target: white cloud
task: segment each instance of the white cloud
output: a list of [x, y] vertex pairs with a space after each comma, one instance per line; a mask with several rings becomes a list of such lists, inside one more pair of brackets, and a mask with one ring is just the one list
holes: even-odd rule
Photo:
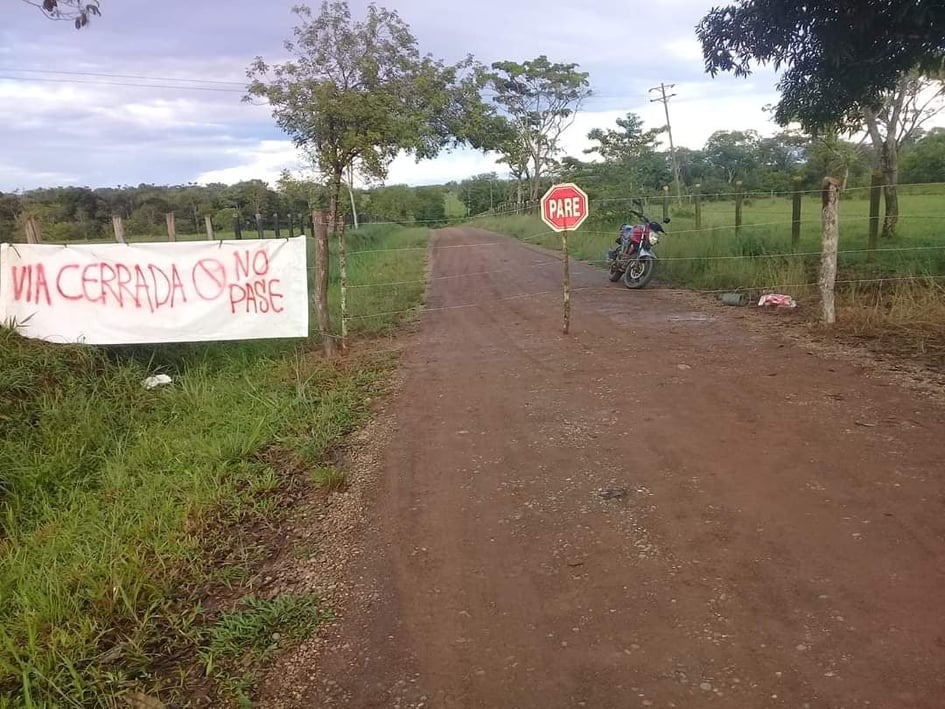
[[283, 170], [298, 171], [304, 167], [299, 152], [290, 140], [263, 140], [255, 148], [234, 147], [224, 152], [232, 156], [248, 156], [242, 164], [227, 168], [205, 171], [197, 176], [196, 183], [203, 184], [219, 182], [229, 184], [246, 180], [260, 179], [274, 185]]

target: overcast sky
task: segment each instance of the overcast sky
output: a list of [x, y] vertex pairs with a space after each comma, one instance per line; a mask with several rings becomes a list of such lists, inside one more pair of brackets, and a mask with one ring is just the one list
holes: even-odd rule
[[[19, 0], [13, 0], [4, 7], [0, 43], [0, 191], [55, 185], [106, 186], [147, 182], [161, 184], [274, 178], [282, 168], [298, 166], [296, 151], [276, 127], [267, 108], [240, 102], [246, 67], [255, 55], [278, 60], [293, 25], [292, 0], [101, 0], [103, 17], [79, 32], [66, 23], [46, 21], [38, 10]], [[524, 60], [546, 53], [553, 61], [576, 62], [588, 72], [595, 93], [564, 140], [567, 152], [576, 156], [587, 145], [585, 135], [593, 127], [607, 127], [629, 110], [642, 115], [648, 128], [665, 124], [661, 105], [650, 103], [648, 89], [663, 82], [676, 84], [670, 110], [676, 144], [699, 148], [713, 131], [754, 128], [765, 134], [776, 130], [762, 109], [777, 99], [774, 74], [765, 70], [748, 79], [706, 77], [693, 28], [714, 0], [585, 0], [581, 2], [484, 0], [459, 4], [429, 0], [399, 0], [381, 3], [396, 8], [412, 28], [423, 51], [452, 62], [471, 52], [481, 61]], [[405, 157], [392, 164], [388, 183], [430, 184], [497, 169], [494, 156], [460, 150], [419, 164]], [[222, 82], [213, 85], [193, 83], [193, 90], [180, 89], [187, 79]], [[350, 0], [355, 13], [362, 10], [365, 0]], [[169, 79], [120, 78], [115, 75]]]

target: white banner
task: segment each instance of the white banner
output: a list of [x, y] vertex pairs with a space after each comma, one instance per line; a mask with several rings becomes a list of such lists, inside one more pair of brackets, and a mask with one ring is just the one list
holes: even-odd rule
[[23, 336], [62, 343], [114, 344], [157, 343], [307, 337], [309, 304], [305, 237], [289, 239], [149, 243], [145, 244], [55, 245], [0, 244], [0, 322], [14, 323]]

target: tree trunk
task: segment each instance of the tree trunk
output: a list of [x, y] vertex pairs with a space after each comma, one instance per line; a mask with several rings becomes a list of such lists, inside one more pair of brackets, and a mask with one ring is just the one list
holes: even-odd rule
[[898, 189], [898, 157], [896, 149], [884, 146], [881, 158], [884, 183], [885, 212], [882, 235], [883, 238], [892, 238], [896, 236], [899, 214]]

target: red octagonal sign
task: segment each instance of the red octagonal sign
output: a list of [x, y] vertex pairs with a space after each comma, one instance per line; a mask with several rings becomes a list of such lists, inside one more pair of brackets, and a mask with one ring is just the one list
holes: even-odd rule
[[558, 232], [575, 230], [584, 222], [588, 215], [588, 198], [585, 192], [571, 182], [553, 186], [546, 192], [541, 201], [541, 215], [544, 222], [553, 230]]

